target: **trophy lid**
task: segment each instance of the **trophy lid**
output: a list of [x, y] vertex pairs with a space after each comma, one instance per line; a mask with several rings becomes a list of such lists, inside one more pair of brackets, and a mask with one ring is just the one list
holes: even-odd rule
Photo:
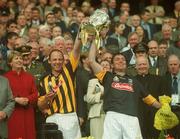
[[97, 9], [90, 17], [89, 19], [89, 23], [96, 27], [98, 26], [107, 25], [110, 23], [109, 16], [105, 11]]

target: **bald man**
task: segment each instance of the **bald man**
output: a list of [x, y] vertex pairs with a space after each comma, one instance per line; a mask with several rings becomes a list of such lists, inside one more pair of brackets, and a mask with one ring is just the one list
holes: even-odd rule
[[[136, 58], [136, 69], [138, 74], [135, 77], [145, 88], [148, 92], [149, 93], [157, 99], [158, 99], [159, 96], [163, 95], [163, 85], [161, 81], [162, 81], [161, 77], [157, 76], [158, 75], [153, 75], [149, 73], [149, 62], [147, 58], [148, 57], [141, 56]], [[157, 110], [152, 108], [147, 108], [150, 107], [144, 104], [145, 103], [140, 103], [140, 108], [139, 115], [140, 125], [143, 137], [146, 138], [158, 138], [159, 133], [153, 126], [154, 121], [154, 117], [155, 113]]]

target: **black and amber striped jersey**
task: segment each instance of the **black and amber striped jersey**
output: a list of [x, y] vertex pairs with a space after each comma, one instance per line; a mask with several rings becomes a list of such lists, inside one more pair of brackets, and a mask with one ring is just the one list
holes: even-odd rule
[[76, 107], [75, 88], [74, 84], [75, 78], [75, 71], [78, 65], [78, 59], [75, 59], [72, 53], [70, 55], [70, 62], [63, 66], [61, 71], [57, 77], [55, 77], [52, 73], [46, 76], [41, 80], [39, 90], [39, 99], [43, 99], [44, 95], [48, 93], [52, 92], [56, 93], [56, 95], [52, 102], [49, 106], [49, 108], [47, 111], [48, 115], [52, 115], [54, 113], [63, 113], [61, 114], [74, 112], [76, 111]]

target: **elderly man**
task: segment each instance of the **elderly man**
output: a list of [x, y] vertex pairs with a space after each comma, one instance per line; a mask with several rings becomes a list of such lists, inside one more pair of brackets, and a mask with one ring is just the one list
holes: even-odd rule
[[[150, 92], [157, 100], [160, 95], [163, 95], [163, 87], [162, 78], [159, 76], [150, 74], [149, 71], [149, 62], [147, 58], [148, 57], [140, 56], [136, 58], [136, 69], [138, 74], [135, 77], [145, 88], [148, 92]], [[149, 107], [143, 104], [145, 103], [140, 103], [140, 107], [139, 116], [140, 124], [143, 137], [148, 139], [151, 138], [158, 138], [159, 133], [153, 126], [154, 121], [154, 117], [156, 110], [151, 108], [152, 109], [147, 108]]]
[[[175, 112], [178, 117], [180, 118], [180, 59], [175, 55], [170, 55], [168, 59], [168, 74], [165, 75], [163, 81], [165, 82], [164, 84], [165, 90], [167, 94], [168, 95], [172, 97], [171, 107], [173, 112]], [[178, 125], [170, 131], [170, 135], [171, 134], [176, 138], [180, 138], [180, 125]]]

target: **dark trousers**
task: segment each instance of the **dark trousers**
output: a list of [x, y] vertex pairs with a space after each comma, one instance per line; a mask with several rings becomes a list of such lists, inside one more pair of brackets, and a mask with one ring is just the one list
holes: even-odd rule
[[[177, 125], [177, 126], [169, 130], [168, 133], [174, 137], [176, 139], [180, 139], [180, 123]], [[180, 107], [172, 107], [172, 112], [174, 112], [178, 118], [180, 122], [180, 108]]]

